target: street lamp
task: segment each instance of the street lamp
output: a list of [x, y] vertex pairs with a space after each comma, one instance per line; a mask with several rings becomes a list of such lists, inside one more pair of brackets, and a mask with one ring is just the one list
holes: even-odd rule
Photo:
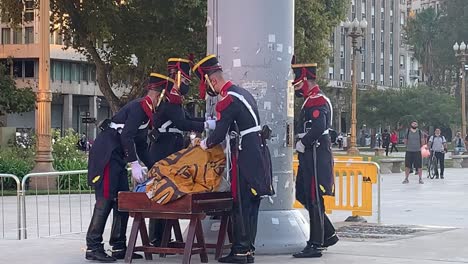
[[[35, 166], [32, 172], [49, 172], [54, 170], [52, 164], [53, 160], [51, 146], [51, 108], [52, 94], [50, 88], [50, 48], [49, 43], [50, 13], [50, 0], [41, 0], [39, 8], [39, 21], [40, 19], [39, 28], [40, 51], [39, 66], [39, 83], [36, 101], [36, 109], [35, 124], [37, 144]], [[48, 187], [46, 181], [37, 180], [41, 188], [44, 187]]]
[[351, 22], [348, 18], [343, 24], [347, 36], [352, 39], [352, 102], [351, 128], [351, 139], [350, 146], [348, 150], [348, 155], [358, 155], [359, 151], [356, 145], [356, 137], [357, 115], [357, 91], [356, 68], [356, 52], [358, 51], [362, 52], [361, 48], [357, 49], [357, 42], [358, 38], [365, 36], [367, 26], [367, 22], [364, 18], [362, 21], [358, 21], [356, 18]]
[[463, 41], [460, 45], [456, 42], [453, 47], [453, 48], [455, 52], [455, 56], [459, 59], [461, 67], [460, 69], [461, 73], [461, 84], [460, 88], [461, 92], [461, 100], [462, 122], [462, 137], [465, 138], [466, 134], [466, 106], [465, 99], [466, 95], [465, 80], [466, 75], [465, 72], [465, 64], [467, 60], [468, 55], [468, 51], [466, 50], [467, 46]]

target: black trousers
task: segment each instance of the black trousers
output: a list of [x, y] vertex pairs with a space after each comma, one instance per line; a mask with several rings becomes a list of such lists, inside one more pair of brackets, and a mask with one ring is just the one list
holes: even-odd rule
[[445, 153], [441, 152], [435, 152], [435, 156], [437, 160], [440, 165], [439, 164], [440, 168], [440, 175], [444, 175], [445, 163]]
[[309, 213], [310, 223], [310, 235], [309, 239], [308, 244], [319, 246], [323, 245], [324, 241], [331, 237], [336, 233], [335, 229], [328, 217], [325, 213], [324, 201], [322, 195], [320, 198], [319, 204], [316, 202], [311, 202], [307, 209]]
[[383, 148], [385, 148], [385, 151], [387, 157], [388, 155], [390, 143], [383, 143]]
[[114, 151], [109, 162], [104, 171], [103, 179], [99, 184], [95, 186], [96, 201], [92, 217], [86, 237], [87, 249], [92, 251], [103, 249], [103, 234], [107, 220], [111, 210], [113, 210], [113, 219], [111, 233], [109, 242], [113, 249], [114, 250], [126, 249], [126, 230], [129, 216], [127, 212], [120, 212], [118, 209], [117, 195], [119, 191], [129, 191], [128, 177], [127, 175], [126, 164], [118, 151]]
[[[236, 200], [233, 204], [232, 212], [233, 244], [231, 250], [234, 254], [244, 254], [250, 251], [255, 251], [255, 245], [254, 247], [257, 231], [258, 217], [261, 198], [253, 194], [241, 175], [240, 192], [240, 200], [238, 195]], [[244, 225], [244, 230], [242, 229], [242, 225]]]
[[391, 146], [390, 154], [391, 153], [392, 153], [394, 149], [397, 153], [398, 151], [398, 150], [396, 146], [397, 144], [396, 143], [392, 143]]

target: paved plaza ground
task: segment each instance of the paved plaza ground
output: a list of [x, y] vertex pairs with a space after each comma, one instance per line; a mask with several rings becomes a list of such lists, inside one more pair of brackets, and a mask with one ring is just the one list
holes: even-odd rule
[[[287, 255], [273, 256], [257, 256], [256, 263], [396, 263], [468, 263], [468, 169], [446, 169], [446, 180], [435, 180], [425, 179], [426, 183], [422, 185], [417, 183], [417, 176], [411, 176], [409, 185], [402, 185], [403, 174], [393, 174], [383, 175], [382, 188], [382, 219], [383, 227], [372, 224], [362, 226], [352, 225], [345, 225], [341, 222], [350, 214], [345, 212], [335, 212], [330, 216], [339, 228], [342, 239], [340, 243], [328, 250], [321, 259], [296, 260]], [[88, 263], [84, 260], [85, 236], [80, 230], [86, 231], [89, 220], [90, 197], [86, 195], [70, 195], [59, 199], [52, 197], [27, 198], [27, 208], [34, 208], [28, 217], [28, 240], [13, 240], [16, 233], [14, 217], [1, 217], [5, 223], [5, 230], [1, 230], [6, 238], [0, 241], [0, 263]], [[4, 197], [1, 213], [8, 216], [15, 215], [14, 197]], [[134, 263], [181, 263], [182, 257], [172, 256], [162, 260], [156, 256], [152, 262], [141, 260]], [[375, 216], [367, 218], [369, 223], [374, 223], [378, 220]], [[192, 256], [192, 263], [200, 263], [198, 256]], [[49, 213], [46, 209], [48, 203], [53, 209]], [[55, 220], [50, 227], [47, 223], [49, 219]], [[216, 263], [211, 254], [209, 263]], [[37, 226], [41, 238], [37, 238]], [[72, 204], [71, 211], [66, 205]], [[67, 234], [71, 231], [77, 234]], [[36, 210], [35, 204], [40, 205]]]

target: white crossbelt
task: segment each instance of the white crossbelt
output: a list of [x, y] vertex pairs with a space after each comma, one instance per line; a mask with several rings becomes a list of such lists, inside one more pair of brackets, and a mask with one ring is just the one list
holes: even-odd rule
[[161, 133], [178, 133], [182, 134], [184, 133], [180, 130], [176, 128], [168, 128], [173, 122], [170, 120], [167, 121], [157, 130]]
[[[119, 124], [112, 122], [111, 122], [109, 126], [111, 128], [116, 130], [120, 133], [121, 133], [125, 125], [126, 124]], [[140, 130], [145, 129], [147, 128], [149, 124], [149, 119], [148, 122], [142, 125], [140, 125], [138, 129]]]
[[240, 131], [240, 135], [241, 137], [251, 133], [258, 132], [262, 130], [261, 126], [256, 126], [242, 131]]
[[[296, 136], [301, 139], [302, 139], [307, 133], [301, 133]], [[321, 134], [324, 135], [328, 135], [330, 130], [331, 129], [327, 129]]]

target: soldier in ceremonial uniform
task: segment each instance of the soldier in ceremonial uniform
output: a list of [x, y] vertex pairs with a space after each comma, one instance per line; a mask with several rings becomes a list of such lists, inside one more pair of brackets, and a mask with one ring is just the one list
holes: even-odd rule
[[[165, 92], [165, 100], [159, 106], [153, 116], [155, 125], [150, 137], [152, 142], [149, 151], [151, 168], [157, 162], [184, 148], [184, 143], [183, 132], [187, 131], [202, 132], [211, 125], [213, 128], [216, 122], [212, 119], [205, 122], [204, 118], [193, 118], [189, 117], [183, 107], [183, 96], [189, 92], [191, 61], [186, 59], [178, 58], [169, 58], [167, 67], [170, 79], [169, 84]], [[158, 247], [161, 243], [164, 227], [164, 220], [151, 219], [149, 226], [149, 237], [152, 244]]]
[[334, 227], [325, 213], [323, 195], [334, 195], [333, 155], [332, 157], [330, 137], [328, 132], [331, 126], [333, 112], [331, 102], [322, 92], [316, 82], [316, 74], [317, 64], [294, 64], [294, 57], [292, 66], [295, 76], [294, 84], [296, 97], [304, 98], [305, 101], [302, 107], [296, 129], [298, 140], [296, 145], [296, 149], [299, 159], [299, 166], [296, 181], [296, 198], [308, 210], [310, 219], [310, 237], [306, 247], [300, 252], [292, 255], [297, 258], [304, 258], [321, 257], [324, 249], [337, 243], [338, 239], [336, 235]]
[[266, 142], [265, 130], [260, 126], [260, 119], [256, 101], [248, 91], [235, 85], [230, 81], [226, 81], [223, 76], [222, 69], [215, 55], [211, 55], [206, 57], [193, 67], [192, 71], [200, 78], [200, 89], [201, 97], [204, 98], [205, 92], [212, 96], [222, 96], [221, 100], [217, 103], [216, 108], [218, 119], [214, 130], [209, 137], [200, 142], [201, 149], [209, 149], [227, 139], [226, 135], [232, 131], [236, 131], [239, 136], [236, 140], [238, 144], [226, 143], [231, 150], [231, 190], [234, 201], [232, 213], [233, 229], [233, 244], [229, 255], [218, 260], [222, 263], [254, 263], [254, 244], [256, 236], [259, 207], [262, 195], [273, 195], [271, 162], [270, 155]]
[[[147, 87], [147, 96], [131, 101], [123, 107], [109, 120], [105, 120], [100, 127], [103, 131], [99, 134], [90, 150], [88, 168], [88, 183], [95, 187], [96, 202], [93, 214], [86, 237], [87, 246], [86, 259], [102, 262], [111, 262], [124, 258], [126, 249], [126, 231], [128, 219], [128, 213], [118, 211], [117, 195], [119, 191], [129, 191], [127, 164], [131, 164], [133, 178], [139, 183], [145, 181], [139, 160], [147, 166], [150, 166], [147, 141], [148, 131], [153, 125], [152, 119], [153, 111], [159, 99], [162, 90], [167, 89], [169, 77], [158, 74], [151, 74]], [[110, 240], [112, 248], [112, 256], [106, 255], [102, 242], [105, 225], [111, 210], [113, 210], [113, 221]], [[142, 256], [134, 254], [134, 259]]]

